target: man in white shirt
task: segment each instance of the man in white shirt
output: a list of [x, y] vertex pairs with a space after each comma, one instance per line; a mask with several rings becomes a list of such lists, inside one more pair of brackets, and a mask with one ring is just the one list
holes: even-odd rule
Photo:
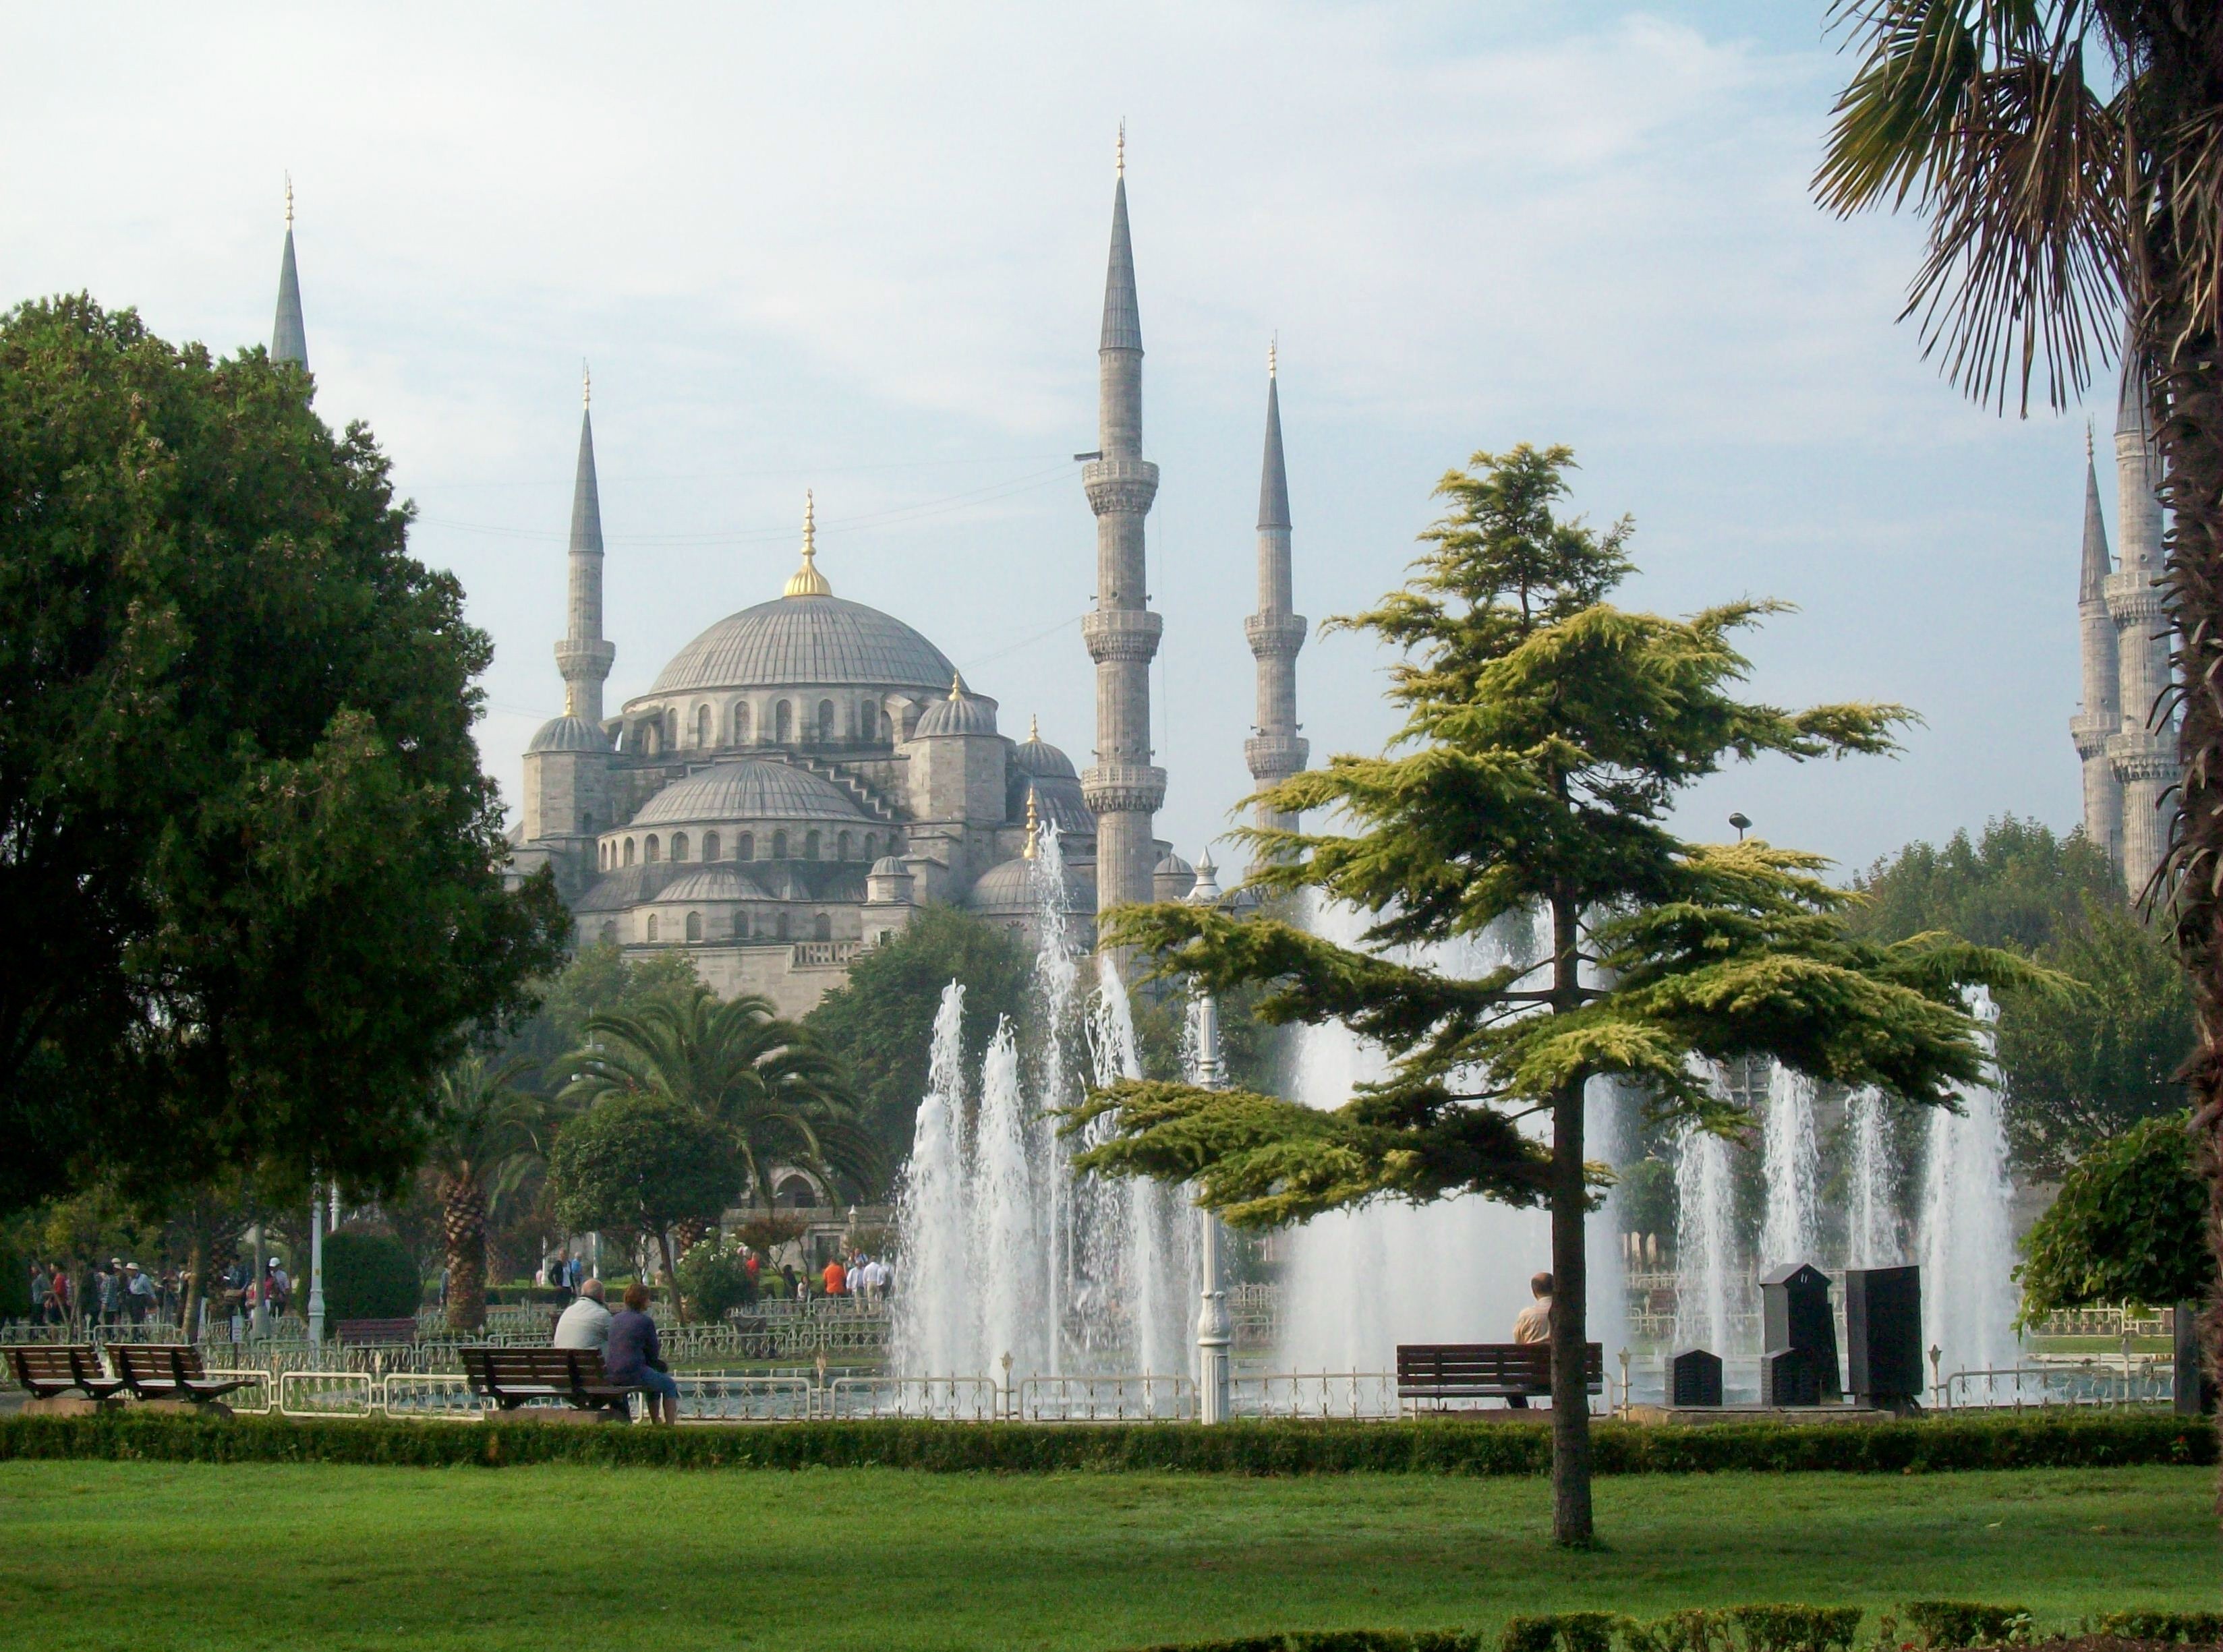
[[583, 1281], [579, 1294], [557, 1318], [552, 1338], [553, 1347], [601, 1350], [608, 1341], [612, 1317], [604, 1304], [604, 1288], [599, 1278], [591, 1278]]

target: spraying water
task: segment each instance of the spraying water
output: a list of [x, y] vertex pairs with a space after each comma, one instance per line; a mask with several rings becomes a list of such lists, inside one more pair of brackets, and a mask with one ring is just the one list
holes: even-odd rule
[[1779, 1064], [1771, 1064], [1763, 1134], [1763, 1153], [1767, 1198], [1760, 1248], [1761, 1267], [1818, 1260], [1817, 1206], [1819, 1161], [1815, 1119], [1816, 1085], [1811, 1079]]
[[[2011, 1274], [2014, 1261], [2009, 1209], [2011, 1192], [1999, 1096], [1994, 1087], [1981, 1083], [1959, 1088], [1964, 1115], [1934, 1109], [1930, 1121], [1921, 1222], [1924, 1339], [1939, 1351], [1942, 1373], [2006, 1367], [2014, 1362], [2016, 1297]], [[1973, 990], [1971, 1009], [1981, 1023], [1987, 1062], [1994, 1046], [1997, 1009], [1987, 990]]]
[[1884, 1107], [1879, 1092], [1864, 1087], [1849, 1102], [1851, 1145], [1850, 1203], [1848, 1213], [1848, 1265], [1857, 1269], [1897, 1266], [1903, 1259], [1898, 1215], [1895, 1208], [1895, 1171], [1885, 1133]]
[[1727, 1358], [1733, 1345], [1732, 1284], [1741, 1283], [1734, 1222], [1734, 1195], [1729, 1144], [1721, 1137], [1692, 1125], [1685, 1130], [1677, 1160], [1678, 1213], [1676, 1235], [1678, 1279], [1675, 1341], [1679, 1347], [1700, 1347]]
[[[916, 1288], [897, 1292], [894, 1305], [896, 1344], [910, 1351], [924, 1371], [953, 1373], [971, 1367], [978, 1308], [972, 1297], [969, 1273], [969, 1209], [965, 1190], [964, 1083], [961, 1024], [965, 988], [954, 980], [944, 989], [934, 1025], [928, 1091], [920, 1107], [897, 1218], [905, 1239], [903, 1274]], [[921, 1311], [929, 1303], [936, 1305], [932, 1314]]]

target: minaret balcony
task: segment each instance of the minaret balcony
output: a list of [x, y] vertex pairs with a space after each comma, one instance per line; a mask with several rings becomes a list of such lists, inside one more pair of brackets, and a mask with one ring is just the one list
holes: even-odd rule
[[1109, 813], [1154, 813], [1162, 804], [1167, 784], [1166, 770], [1149, 764], [1097, 764], [1083, 769], [1081, 778], [1084, 799], [1092, 812], [1099, 816]]
[[601, 680], [608, 676], [614, 657], [614, 644], [608, 640], [567, 638], [555, 644], [555, 655], [561, 675], [567, 680], [583, 676]]
[[1162, 631], [1162, 617], [1147, 610], [1109, 609], [1099, 608], [1085, 615], [1082, 625], [1084, 641], [1092, 659], [1099, 664], [1111, 661], [1148, 662], [1156, 656]]
[[1115, 456], [1088, 462], [1082, 468], [1082, 482], [1093, 510], [1099, 516], [1117, 513], [1145, 514], [1150, 507], [1159, 484], [1159, 468], [1155, 463], [1138, 458]]
[[2175, 782], [2182, 775], [2175, 730], [2161, 732], [2143, 731], [2118, 732], [2108, 740], [2106, 751], [2118, 778], [2126, 784], [2143, 782]]
[[2073, 744], [2081, 760], [2089, 761], [2106, 755], [2109, 742], [2121, 732], [2119, 715], [2100, 713], [2078, 714], [2071, 719], [2069, 725]]
[[1309, 742], [1296, 735], [1266, 734], [1248, 738], [1244, 743], [1245, 762], [1255, 781], [1263, 783], [1303, 770], [1308, 763]]
[[1243, 625], [1250, 651], [1259, 659], [1290, 657], [1299, 653], [1307, 633], [1307, 622], [1303, 616], [1259, 612], [1247, 617]]
[[2107, 610], [2119, 624], [2152, 624], [2167, 621], [2163, 594], [2151, 571], [2134, 570], [2108, 575], [2103, 587]]

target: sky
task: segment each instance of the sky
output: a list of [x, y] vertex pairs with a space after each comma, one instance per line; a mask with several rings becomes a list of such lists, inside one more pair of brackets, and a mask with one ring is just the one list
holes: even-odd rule
[[[1314, 620], [1362, 606], [1400, 581], [1445, 469], [1524, 440], [1576, 449], [1574, 506], [1598, 524], [1634, 518], [1629, 604], [1676, 613], [1744, 595], [1797, 605], [1749, 639], [1754, 694], [1773, 703], [1888, 700], [1920, 713], [1898, 758], [1736, 766], [1688, 795], [1680, 829], [1717, 839], [1729, 813], [1849, 868], [2009, 811], [2067, 830], [2077, 821], [2075, 599], [2087, 411], [2108, 428], [2110, 387], [2069, 414], [2000, 418], [1944, 383], [1899, 314], [1921, 242], [1913, 220], [1826, 216], [1807, 189], [1848, 60], [1823, 30], [1825, 0], [1707, 3], [974, 5], [198, 7], [117, 19], [103, 7], [20, 8], [1, 60], [0, 304], [75, 289], [224, 352], [269, 340], [289, 173], [316, 405], [331, 423], [368, 422], [418, 511], [414, 554], [455, 572], [496, 650], [480, 735], [487, 769], [514, 798], [531, 731], [563, 708], [555, 665], [583, 362], [592, 366], [614, 709], [719, 616], [776, 596], [795, 562], [804, 488], [816, 490], [820, 566], [838, 594], [892, 612], [940, 645], [1020, 738], [1030, 718], [1083, 764], [1092, 746], [1093, 677], [1079, 632], [1093, 588], [1094, 530], [1072, 455], [1092, 448], [1114, 135], [1124, 119], [1145, 359], [1145, 451], [1162, 469], [1148, 535], [1153, 606], [1167, 618], [1152, 708], [1169, 788], [1158, 832], [1193, 859], [1247, 793], [1256, 504], [1268, 341], [1278, 337], [1299, 610]], [[1298, 663], [1300, 715], [1314, 755], [1377, 749], [1393, 726], [1377, 645], [1315, 631]]]

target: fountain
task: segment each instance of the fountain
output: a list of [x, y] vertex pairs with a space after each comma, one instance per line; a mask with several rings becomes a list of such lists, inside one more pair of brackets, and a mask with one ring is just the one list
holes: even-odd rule
[[[1933, 1109], [1929, 1124], [1920, 1229], [1924, 1343], [1940, 1350], [1940, 1372], [2000, 1369], [2014, 1364], [2016, 1296], [2011, 1275], [2014, 1257], [2009, 1209], [2011, 1194], [2000, 1099], [1995, 1088], [1981, 1083], [1959, 1089], [1964, 1113]], [[1987, 1063], [1993, 1049], [1998, 1011], [1987, 989], [1971, 991], [1971, 1012], [1981, 1023]]]
[[1762, 1268], [1810, 1260], [1818, 1253], [1817, 1206], [1819, 1160], [1814, 1113], [1816, 1086], [1812, 1080], [1778, 1064], [1771, 1064], [1763, 1134], [1763, 1159], [1767, 1198], [1758, 1259]]
[[1727, 1359], [1734, 1352], [1758, 1352], [1739, 1348], [1733, 1318], [1733, 1284], [1741, 1300], [1745, 1277], [1738, 1265], [1730, 1144], [1725, 1139], [1693, 1125], [1685, 1129], [1677, 1159], [1678, 1215], [1676, 1234], [1677, 1285], [1675, 1342], [1678, 1347], [1701, 1347]]
[[1855, 1093], [1848, 1104], [1851, 1140], [1847, 1256], [1848, 1266], [1864, 1268], [1898, 1266], [1903, 1259], [1899, 1225], [1895, 1209], [1895, 1174], [1885, 1132], [1884, 1104], [1879, 1091], [1866, 1086]]

